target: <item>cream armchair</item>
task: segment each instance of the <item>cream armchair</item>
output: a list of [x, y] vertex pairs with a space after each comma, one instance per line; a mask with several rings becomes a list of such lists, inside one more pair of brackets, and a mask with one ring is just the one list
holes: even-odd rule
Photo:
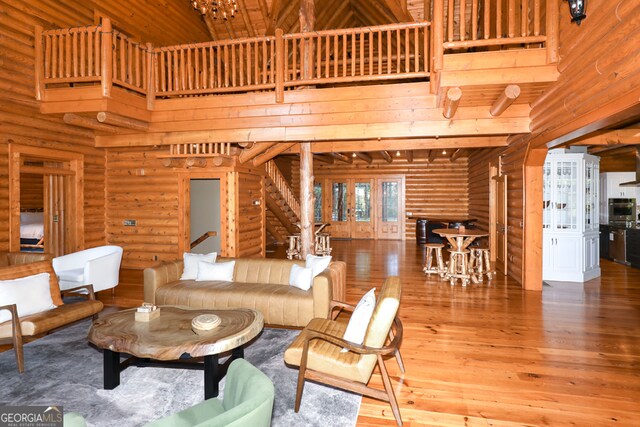
[[[402, 325], [397, 315], [401, 293], [401, 283], [398, 277], [387, 277], [382, 288], [362, 345], [347, 341], [342, 338], [347, 324], [335, 320], [316, 318], [312, 319], [285, 352], [284, 358], [287, 365], [299, 367], [299, 372], [295, 408], [295, 412], [299, 411], [305, 380], [310, 380], [369, 396], [389, 403], [398, 426], [403, 426], [399, 408], [384, 361], [384, 357], [395, 356], [401, 373], [404, 373], [404, 366], [399, 350], [402, 337]], [[376, 365], [381, 373], [384, 390], [371, 387], [368, 384]], [[332, 302], [332, 309], [352, 311], [355, 307], [339, 302]], [[343, 347], [349, 351], [342, 352]]]
[[93, 285], [94, 292], [115, 288], [119, 282], [119, 273], [123, 250], [120, 246], [101, 246], [57, 257], [52, 260], [54, 270], [59, 279], [60, 290], [65, 290], [87, 284]]

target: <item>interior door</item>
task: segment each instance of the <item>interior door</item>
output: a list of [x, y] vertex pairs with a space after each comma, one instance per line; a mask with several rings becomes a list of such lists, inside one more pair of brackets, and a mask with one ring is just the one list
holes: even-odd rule
[[507, 230], [507, 175], [502, 175], [495, 178], [495, 198], [496, 210], [495, 247], [496, 269], [506, 275], [507, 273], [507, 239], [508, 235]]
[[330, 231], [333, 238], [375, 238], [374, 205], [372, 200], [375, 200], [374, 193], [374, 180], [369, 178], [358, 179], [346, 178], [332, 179], [330, 182], [331, 193], [330, 206], [331, 218], [330, 222], [331, 226]]
[[402, 239], [402, 219], [404, 215], [402, 207], [402, 180], [397, 179], [380, 179], [378, 182], [379, 206], [378, 217], [378, 238], [383, 239]]
[[330, 181], [330, 207], [329, 212], [331, 213], [330, 222], [331, 225], [330, 230], [332, 238], [351, 238], [350, 216], [349, 179], [335, 179]]

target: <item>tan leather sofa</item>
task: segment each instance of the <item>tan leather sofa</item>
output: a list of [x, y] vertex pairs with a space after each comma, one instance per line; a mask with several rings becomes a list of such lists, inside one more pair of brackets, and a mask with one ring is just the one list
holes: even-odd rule
[[84, 318], [95, 315], [101, 311], [103, 307], [102, 302], [96, 300], [90, 284], [65, 291], [65, 293], [71, 293], [76, 290], [82, 288], [89, 292], [89, 299], [68, 304], [63, 303], [57, 277], [53, 269], [50, 256], [43, 254], [13, 253], [0, 253], [0, 260], [7, 260], [7, 265], [0, 264], [0, 280], [10, 280], [42, 273], [49, 273], [49, 283], [52, 300], [56, 308], [18, 318], [16, 305], [14, 304], [0, 307], [1, 310], [11, 311], [12, 319], [0, 324], [0, 341], [10, 338], [15, 350], [19, 372], [24, 372], [24, 367], [22, 345], [24, 336], [34, 336], [42, 334]]
[[[278, 259], [244, 258], [235, 258], [234, 282], [212, 281], [179, 280], [183, 269], [183, 261], [164, 262], [155, 267], [144, 269], [144, 301], [160, 305], [172, 305], [211, 309], [252, 308], [261, 312], [267, 324], [284, 326], [303, 327], [313, 318], [329, 318], [331, 299], [344, 301], [345, 295], [346, 267], [345, 262], [333, 261], [326, 270], [314, 278], [312, 289], [305, 291], [288, 285], [291, 267], [294, 263], [304, 266], [304, 262]], [[233, 259], [218, 258], [217, 262], [229, 261]]]

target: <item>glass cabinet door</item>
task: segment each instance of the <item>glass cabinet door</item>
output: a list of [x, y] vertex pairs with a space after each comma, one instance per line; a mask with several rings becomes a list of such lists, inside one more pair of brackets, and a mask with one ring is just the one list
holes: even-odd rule
[[554, 172], [555, 178], [554, 192], [555, 230], [578, 230], [578, 217], [577, 213], [578, 207], [578, 165], [577, 161], [557, 161]]
[[584, 218], [585, 224], [585, 231], [599, 230], [598, 199], [599, 171], [599, 167], [597, 163], [589, 162], [585, 162], [585, 191], [584, 195], [585, 209], [585, 214]]
[[543, 229], [550, 229], [552, 226], [553, 214], [553, 210], [556, 206], [553, 206], [553, 191], [552, 166], [551, 162], [546, 161], [543, 167]]

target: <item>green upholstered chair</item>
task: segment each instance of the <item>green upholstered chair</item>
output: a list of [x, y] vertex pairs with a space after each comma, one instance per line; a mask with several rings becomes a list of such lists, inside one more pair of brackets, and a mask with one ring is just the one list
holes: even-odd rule
[[222, 401], [214, 398], [202, 402], [190, 408], [156, 421], [147, 424], [148, 427], [184, 427], [189, 426], [216, 427], [221, 426], [238, 427], [242, 426], [261, 427], [266, 427], [270, 426], [275, 393], [273, 383], [265, 374], [243, 359], [236, 359], [230, 364], [225, 383]]

